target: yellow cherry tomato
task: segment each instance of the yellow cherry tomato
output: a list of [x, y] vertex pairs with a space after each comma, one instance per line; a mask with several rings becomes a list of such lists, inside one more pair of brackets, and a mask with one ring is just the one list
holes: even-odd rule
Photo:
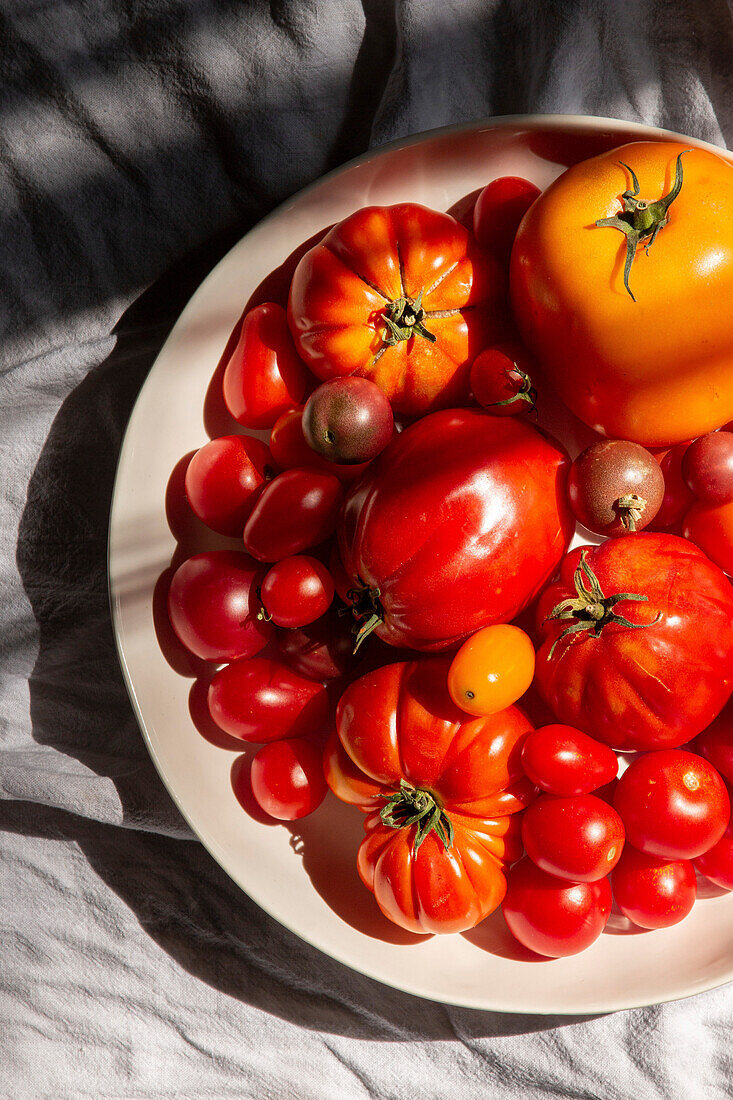
[[529, 687], [534, 676], [535, 652], [529, 636], [521, 629], [512, 625], [498, 624], [481, 629], [464, 642], [453, 660], [448, 673], [448, 688], [453, 701], [467, 713], [477, 716], [486, 716], [499, 712], [517, 701]]

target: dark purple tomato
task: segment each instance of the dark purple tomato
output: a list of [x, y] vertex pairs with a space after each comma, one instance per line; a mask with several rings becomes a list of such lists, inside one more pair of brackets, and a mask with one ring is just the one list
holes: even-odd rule
[[536, 392], [533, 387], [531, 373], [532, 366], [527, 352], [521, 345], [505, 343], [488, 348], [479, 354], [472, 365], [470, 373], [470, 388], [478, 404], [494, 415], [509, 416], [519, 415], [535, 410]]
[[240, 537], [261, 485], [275, 473], [274, 464], [268, 447], [258, 439], [245, 435], [232, 435], [213, 439], [202, 447], [192, 458], [186, 470], [185, 485], [186, 496], [193, 511], [204, 524], [221, 534], [233, 537]]
[[625, 836], [623, 824], [617, 812], [603, 800], [591, 794], [564, 797], [542, 795], [527, 807], [522, 818], [522, 839], [528, 856], [540, 868], [550, 874], [578, 882], [594, 882], [606, 876], [618, 862], [623, 848]]
[[285, 471], [268, 483], [261, 492], [245, 525], [243, 537], [245, 549], [259, 561], [274, 562], [297, 554], [326, 540], [335, 531], [344, 495], [340, 481], [333, 475], [313, 469], [296, 467]]
[[663, 501], [665, 490], [664, 476], [656, 459], [642, 445], [622, 440], [600, 440], [584, 450], [572, 464], [568, 481], [568, 492], [571, 505], [577, 519], [589, 530], [607, 536], [619, 536], [642, 530], [654, 519]]
[[328, 789], [324, 775], [321, 749], [311, 741], [301, 738], [281, 740], [267, 744], [258, 750], [252, 761], [250, 776], [252, 791], [256, 801], [267, 814], [279, 820], [289, 821], [301, 819], [314, 811], [324, 799]]
[[522, 749], [522, 765], [528, 778], [542, 790], [551, 794], [564, 796], [587, 794], [612, 782], [618, 771], [618, 760], [614, 750], [571, 726], [559, 724], [551, 724], [532, 731], [524, 742]]
[[318, 680], [336, 680], [351, 671], [363, 657], [365, 651], [361, 647], [355, 655], [351, 615], [340, 615], [337, 610], [333, 609], [324, 616], [302, 628], [277, 631], [276, 642], [282, 659], [299, 674]]
[[733, 431], [717, 431], [701, 437], [693, 441], [687, 449], [682, 462], [682, 474], [688, 487], [697, 498], [709, 504], [723, 504], [733, 501]]
[[627, 842], [620, 859], [611, 877], [614, 898], [621, 912], [634, 923], [646, 929], [669, 927], [682, 921], [690, 912], [696, 899], [697, 887], [695, 872], [692, 862], [685, 859], [671, 860], [650, 855], [640, 851]]
[[276, 626], [291, 628], [301, 627], [313, 622], [328, 610], [334, 595], [334, 582], [326, 566], [315, 558], [300, 555], [283, 559], [272, 566], [263, 579], [260, 589], [260, 596], [264, 611]]
[[321, 456], [336, 464], [359, 464], [369, 461], [381, 453], [390, 441], [394, 430], [393, 414], [389, 399], [375, 383], [365, 378], [348, 376], [331, 379], [318, 386], [310, 396], [303, 410], [302, 431], [308, 445]]
[[219, 670], [209, 685], [208, 704], [211, 717], [224, 732], [248, 742], [270, 742], [284, 738], [310, 735], [320, 730], [327, 721], [329, 713], [329, 697], [323, 684], [302, 677], [280, 661], [259, 657], [238, 660]]
[[650, 527], [655, 530], [672, 528], [681, 523], [688, 510], [694, 502], [695, 498], [682, 477], [682, 461], [690, 441], [685, 441], [665, 450], [654, 452], [664, 477], [665, 489], [662, 503]]
[[193, 556], [181, 564], [172, 578], [168, 598], [169, 618], [176, 634], [185, 647], [204, 660], [223, 661], [252, 656], [264, 648], [274, 632], [271, 624], [258, 619], [259, 603], [256, 592], [258, 581], [261, 575], [259, 565], [246, 554], [228, 551], [211, 551]]

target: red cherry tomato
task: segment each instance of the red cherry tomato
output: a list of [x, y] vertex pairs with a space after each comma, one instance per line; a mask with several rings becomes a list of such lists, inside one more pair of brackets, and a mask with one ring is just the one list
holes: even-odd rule
[[335, 530], [343, 499], [341, 483], [335, 476], [312, 469], [294, 468], [285, 471], [269, 482], [261, 492], [245, 525], [243, 536], [245, 549], [257, 559], [264, 562], [274, 562], [297, 554], [327, 539]]
[[256, 593], [260, 567], [247, 554], [227, 551], [212, 551], [193, 556], [182, 563], [173, 576], [168, 597], [169, 618], [176, 634], [185, 647], [204, 660], [223, 661], [255, 655], [266, 645], [273, 633], [273, 627], [268, 623], [258, 619], [259, 603]]
[[707, 760], [721, 775], [729, 784], [733, 785], [733, 698], [708, 728], [699, 735], [693, 743], [694, 750]]
[[515, 235], [525, 213], [539, 195], [541, 190], [527, 180], [519, 177], [506, 176], [495, 179], [483, 189], [476, 202], [473, 222], [474, 234], [479, 244], [498, 258], [508, 262]]
[[583, 794], [566, 797], [544, 795], [535, 800], [524, 813], [522, 821], [522, 838], [527, 854], [537, 866], [550, 874], [578, 882], [594, 882], [606, 876], [617, 863], [621, 855], [625, 837], [623, 824], [617, 812], [603, 800], [591, 794]]
[[576, 954], [590, 946], [601, 934], [609, 918], [612, 902], [611, 889], [607, 877], [591, 883], [576, 883], [550, 875], [536, 866], [529, 858], [525, 857], [513, 866], [507, 874], [508, 886], [503, 905], [503, 913], [510, 931], [527, 948], [548, 957], [562, 957]]
[[663, 750], [642, 755], [635, 760], [620, 778], [614, 801], [615, 807], [624, 822], [628, 841], [641, 851], [665, 859], [693, 859], [712, 847], [722, 836], [730, 817], [730, 800], [724, 783], [717, 771], [702, 756], [683, 750]]
[[292, 628], [301, 627], [313, 622], [328, 610], [334, 595], [334, 582], [324, 564], [311, 557], [299, 555], [281, 560], [268, 571], [261, 585], [260, 596], [264, 609], [277, 626]]
[[653, 530], [667, 529], [677, 526], [682, 520], [695, 499], [682, 476], [682, 461], [690, 442], [682, 442], [655, 455], [660, 466], [664, 478], [665, 488], [662, 503], [649, 528]]
[[256, 499], [256, 492], [266, 480], [274, 475], [274, 464], [268, 447], [258, 439], [246, 435], [238, 436], [233, 435], [217, 438], [204, 445], [192, 458], [187, 468], [185, 478], [185, 492], [192, 510], [208, 527], [224, 535], [235, 537], [241, 536], [244, 525]]
[[728, 825], [720, 841], [710, 849], [694, 861], [694, 867], [703, 875], [717, 885], [727, 890], [733, 890], [733, 820]]
[[302, 401], [306, 389], [307, 369], [297, 353], [290, 334], [285, 309], [274, 303], [263, 303], [247, 313], [243, 321], [239, 340], [225, 369], [223, 380], [224, 401], [234, 419], [246, 427], [257, 429], [271, 428], [281, 413]]
[[208, 704], [211, 717], [222, 730], [234, 737], [250, 742], [268, 742], [290, 737], [305, 736], [319, 731], [328, 720], [329, 702], [326, 690], [322, 684], [302, 677], [281, 662], [263, 657], [238, 660], [220, 669], [213, 678], [209, 687]]
[[535, 410], [536, 393], [532, 380], [533, 367], [528, 352], [519, 344], [505, 343], [488, 348], [479, 354], [472, 365], [470, 373], [470, 388], [477, 402], [493, 415], [508, 416], [519, 415]]
[[668, 927], [678, 923], [688, 915], [694, 905], [697, 889], [695, 872], [692, 862], [688, 860], [669, 860], [642, 853], [627, 842], [619, 862], [613, 872], [611, 878], [615, 900], [622, 913], [638, 926], [649, 929]]
[[687, 449], [682, 462], [682, 473], [687, 485], [697, 498], [711, 504], [723, 504], [733, 501], [733, 431], [716, 431], [700, 437], [693, 441]]
[[550, 794], [565, 796], [587, 794], [611, 782], [617, 776], [618, 762], [615, 752], [608, 746], [569, 726], [554, 724], [539, 728], [531, 733], [525, 742], [522, 752], [522, 764], [527, 775], [534, 784]]
[[290, 821], [302, 818], [313, 812], [322, 802], [328, 790], [324, 775], [321, 750], [308, 740], [300, 738], [282, 740], [265, 745], [258, 750], [252, 761], [250, 779], [253, 794], [260, 807], [269, 815], [279, 820]]
[[272, 429], [270, 440], [270, 449], [277, 466], [284, 470], [296, 467], [303, 467], [317, 469], [334, 475], [344, 482], [354, 481], [366, 467], [368, 463], [350, 464], [340, 464], [332, 462], [318, 454], [307, 444], [302, 427], [303, 409], [290, 409], [279, 417]]
[[353, 669], [364, 655], [364, 648], [359, 649], [355, 655], [351, 616], [341, 615], [333, 608], [329, 613], [300, 629], [278, 631], [276, 640], [281, 657], [290, 667], [303, 676], [322, 681], [337, 679]]
[[729, 576], [733, 577], [733, 502], [718, 505], [714, 505], [699, 501], [690, 508], [685, 517], [683, 525], [683, 535], [698, 547], [721, 569]]

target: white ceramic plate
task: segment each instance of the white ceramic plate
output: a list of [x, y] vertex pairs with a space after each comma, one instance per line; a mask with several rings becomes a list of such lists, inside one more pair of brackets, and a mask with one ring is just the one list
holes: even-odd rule
[[[531, 961], [510, 937], [499, 912], [465, 935], [427, 938], [410, 937], [384, 919], [356, 876], [354, 860], [361, 833], [361, 813], [339, 804], [331, 794], [313, 817], [289, 826], [267, 824], [244, 812], [233, 792], [230, 774], [243, 746], [223, 736], [219, 740], [201, 718], [202, 685], [194, 683], [195, 668], [170, 645], [161, 608], [166, 568], [196, 550], [234, 544], [213, 537], [179, 510], [180, 478], [169, 479], [182, 457], [214, 435], [237, 429], [223, 418], [210, 382], [231, 332], [252, 292], [301, 242], [364, 205], [416, 201], [444, 211], [500, 174], [522, 175], [543, 188], [569, 164], [630, 140], [676, 138], [680, 135], [613, 120], [565, 116], [527, 116], [437, 131], [369, 153], [290, 199], [243, 238], [208, 276], [183, 312], [145, 382], [132, 415], [121, 452], [111, 515], [109, 568], [114, 624], [126, 683], [149, 751], [170, 793], [198, 837], [233, 880], [275, 919], [335, 959], [384, 983], [427, 998], [481, 1009], [544, 1013], [592, 1013], [654, 1003], [696, 993], [733, 979], [733, 895], [703, 897], [683, 924], [663, 931], [631, 934], [616, 921], [587, 952], [565, 960]], [[569, 423], [555, 426], [575, 453], [583, 442], [583, 430]]]

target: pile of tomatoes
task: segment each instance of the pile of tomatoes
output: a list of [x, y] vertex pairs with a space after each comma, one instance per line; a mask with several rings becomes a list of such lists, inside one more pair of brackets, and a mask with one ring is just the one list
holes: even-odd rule
[[[613, 905], [639, 928], [663, 928], [685, 918], [696, 900], [697, 871], [724, 889], [733, 889], [733, 703], [733, 321], [710, 307], [696, 272], [705, 269], [719, 291], [732, 290], [733, 272], [715, 267], [715, 209], [733, 209], [733, 168], [707, 152], [661, 143], [636, 143], [569, 168], [543, 195], [528, 181], [502, 177], [484, 188], [466, 222], [411, 203], [361, 209], [331, 229], [299, 259], [284, 300], [249, 308], [234, 335], [222, 382], [223, 401], [243, 431], [211, 440], [191, 458], [184, 481], [188, 504], [201, 521], [228, 542], [184, 560], [169, 583], [168, 614], [179, 641], [212, 668], [207, 698], [210, 717], [225, 734], [258, 745], [247, 780], [261, 809], [278, 820], [296, 820], [316, 810], [329, 790], [364, 814], [365, 837], [355, 857], [362, 880], [388, 918], [418, 935], [470, 929], [501, 904], [508, 928], [525, 946], [545, 956], [569, 955], [588, 947], [606, 926]], [[550, 386], [600, 436], [575, 459], [535, 421]], [[704, 346], [678, 344], [671, 364], [669, 311], [686, 298], [701, 301], [711, 324]], [[695, 246], [699, 263], [673, 282], [667, 269], [675, 256]], [[568, 550], [578, 524], [596, 539]]]

